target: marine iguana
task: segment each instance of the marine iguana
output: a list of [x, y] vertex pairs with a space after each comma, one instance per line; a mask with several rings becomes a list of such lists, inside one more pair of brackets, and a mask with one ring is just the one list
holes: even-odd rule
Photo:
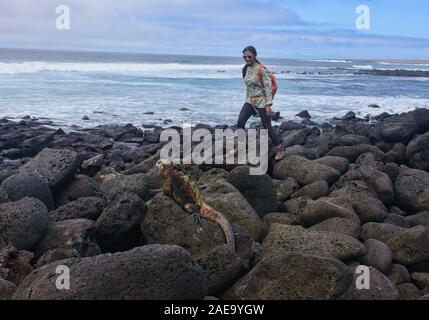
[[187, 212], [192, 214], [194, 221], [200, 225], [201, 223], [201, 217], [216, 222], [222, 229], [224, 233], [228, 247], [235, 253], [235, 239], [232, 227], [230, 223], [223, 214], [217, 211], [205, 202], [198, 185], [194, 178], [183, 170], [179, 165], [173, 163], [169, 160], [158, 160], [156, 165], [164, 179], [162, 187], [164, 193], [172, 197], [179, 206]]

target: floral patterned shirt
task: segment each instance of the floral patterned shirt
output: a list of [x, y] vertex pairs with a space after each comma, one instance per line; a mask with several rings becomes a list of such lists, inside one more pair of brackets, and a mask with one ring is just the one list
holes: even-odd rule
[[272, 87], [271, 78], [265, 68], [262, 68], [262, 77], [263, 87], [258, 77], [258, 64], [253, 67], [248, 67], [244, 80], [246, 87], [246, 102], [251, 104], [257, 108], [265, 108], [266, 105], [272, 104]]

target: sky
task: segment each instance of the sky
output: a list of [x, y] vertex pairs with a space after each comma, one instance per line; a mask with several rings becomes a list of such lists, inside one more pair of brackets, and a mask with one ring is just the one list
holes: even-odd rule
[[[240, 56], [243, 48], [249, 44], [258, 48], [258, 55], [266, 57], [312, 59], [429, 59], [429, 24], [427, 16], [429, 11], [429, 1], [424, 0], [225, 0], [31, 0], [0, 0], [0, 47], [9, 48], [53, 49], [201, 55], [224, 56]], [[70, 30], [60, 30], [56, 28], [56, 7], [65, 4], [70, 10]], [[356, 7], [366, 5], [369, 10], [369, 29], [362, 30], [356, 29]]]

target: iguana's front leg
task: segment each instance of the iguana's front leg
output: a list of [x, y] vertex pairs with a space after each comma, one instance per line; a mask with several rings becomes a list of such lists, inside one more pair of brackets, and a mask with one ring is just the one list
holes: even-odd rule
[[192, 214], [193, 221], [198, 225], [197, 231], [200, 232], [204, 231], [203, 230], [201, 226], [202, 222], [201, 215], [199, 207], [195, 204], [191, 203], [187, 203], [184, 207], [185, 211], [186, 211], [191, 214]]
[[192, 214], [193, 221], [200, 226], [202, 221], [201, 218], [200, 210], [196, 204], [188, 203], [184, 206], [184, 208], [188, 213]]

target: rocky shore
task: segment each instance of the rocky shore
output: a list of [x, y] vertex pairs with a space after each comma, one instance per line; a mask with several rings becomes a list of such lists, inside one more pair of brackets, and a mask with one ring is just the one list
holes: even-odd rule
[[[250, 176], [247, 165], [185, 165], [186, 169], [198, 182], [207, 203], [224, 214], [233, 225], [236, 242], [236, 252], [229, 251], [222, 230], [215, 222], [203, 220], [200, 232], [189, 214], [161, 190], [162, 179], [155, 165], [163, 144], [159, 142], [162, 128], [109, 125], [69, 132], [54, 128], [52, 122], [27, 116], [19, 121], [0, 119], [0, 299], [338, 299], [342, 300], [383, 299], [429, 299], [429, 109], [418, 109], [408, 113], [394, 115], [385, 113], [371, 119], [361, 119], [351, 112], [328, 123], [318, 124], [306, 119], [301, 122], [286, 121], [275, 127], [287, 148], [285, 158], [277, 163], [271, 156], [267, 175]], [[67, 266], [70, 271], [70, 290], [59, 290], [56, 286], [57, 266]], [[362, 264], [370, 270], [369, 289], [359, 289], [356, 285], [357, 269]], [[216, 129], [200, 123], [199, 128]]]

